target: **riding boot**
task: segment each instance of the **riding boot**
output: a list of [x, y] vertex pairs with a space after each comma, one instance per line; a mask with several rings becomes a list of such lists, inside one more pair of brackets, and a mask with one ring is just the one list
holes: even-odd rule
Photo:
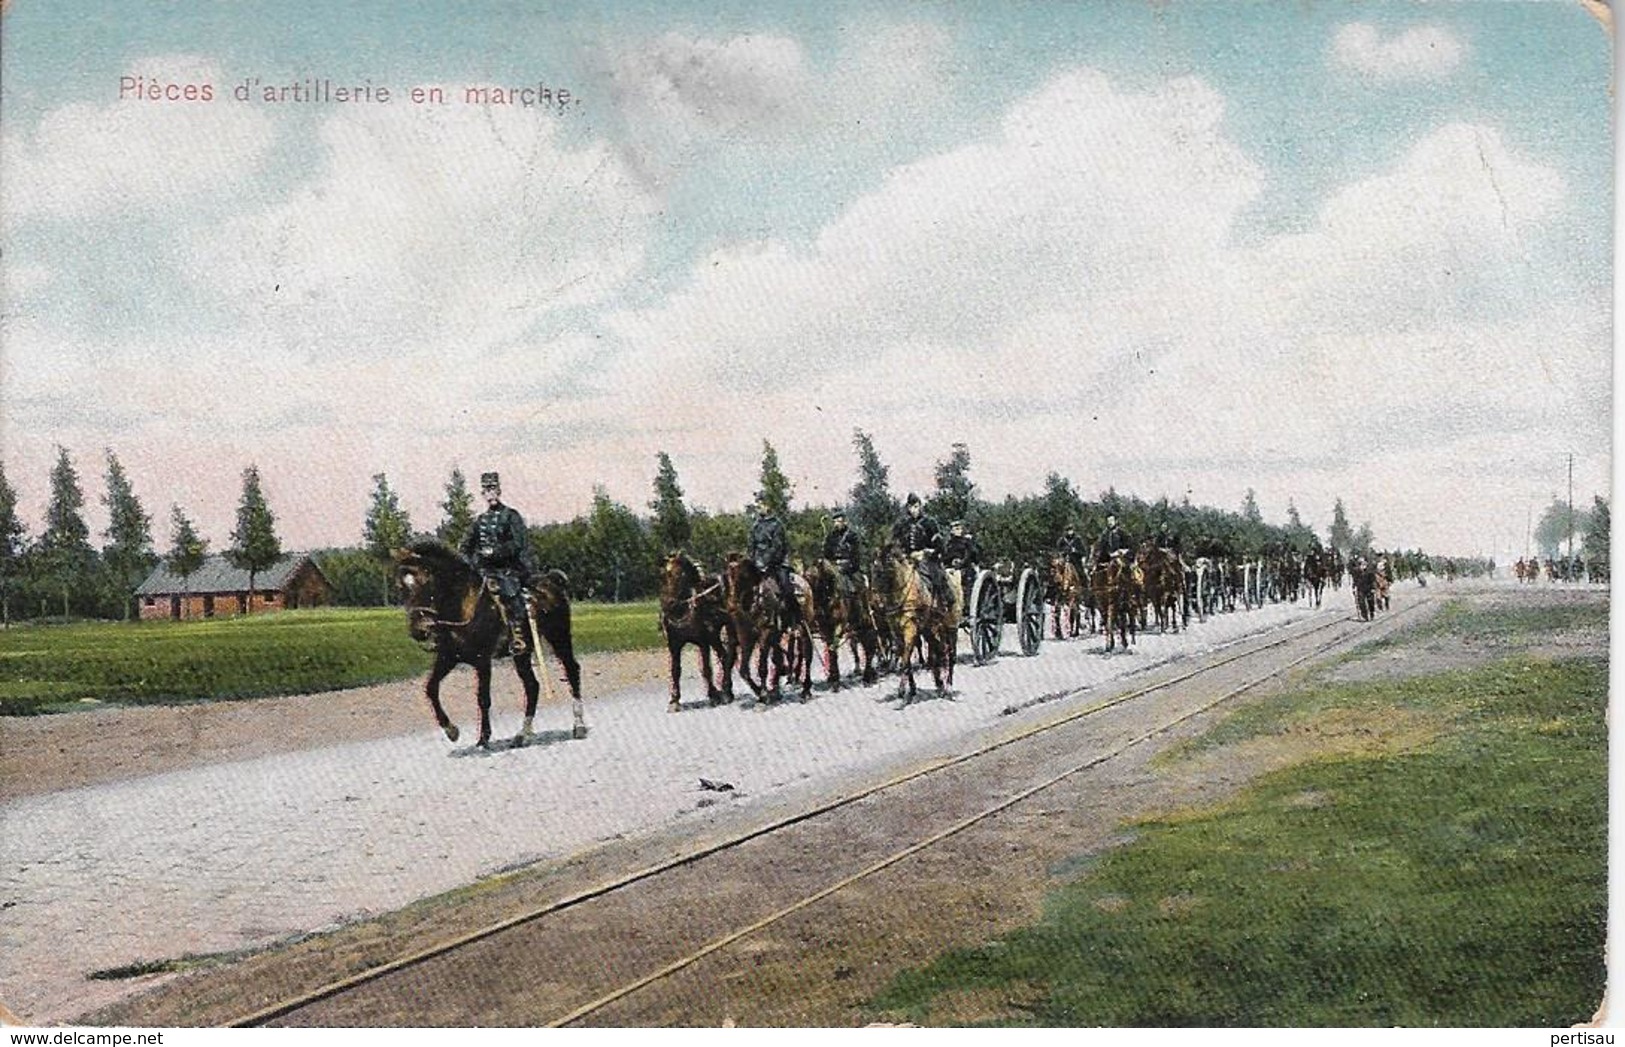
[[513, 658], [518, 659], [523, 657], [529, 652], [529, 638], [527, 634], [529, 620], [523, 601], [515, 601], [507, 607], [506, 617], [510, 632], [510, 652]]

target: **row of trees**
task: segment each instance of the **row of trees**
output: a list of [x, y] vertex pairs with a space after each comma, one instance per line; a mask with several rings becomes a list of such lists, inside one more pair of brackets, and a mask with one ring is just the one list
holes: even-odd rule
[[[66, 448], [60, 448], [50, 476], [51, 493], [42, 532], [31, 539], [17, 514], [17, 498], [0, 462], [0, 620], [8, 624], [14, 614], [32, 618], [60, 617], [129, 618], [134, 612], [133, 591], [161, 560], [184, 579], [198, 571], [208, 554], [208, 545], [179, 505], [171, 507], [169, 543], [162, 557], [154, 548], [153, 519], [139, 500], [116, 453], [105, 450], [105, 492], [101, 498], [109, 517], [100, 547], [94, 546], [83, 513], [85, 500], [79, 475]], [[256, 574], [282, 557], [274, 517], [264, 498], [257, 469], [251, 465], [243, 474], [243, 491], [231, 543], [223, 552], [236, 565], [250, 572], [251, 589]]]
[[[43, 532], [31, 541], [16, 515], [16, 499], [0, 465], [0, 614], [126, 618], [132, 614], [134, 588], [162, 560], [175, 575], [188, 579], [202, 564], [210, 548], [180, 506], [171, 507], [166, 547], [155, 549], [152, 523], [113, 451], [105, 451], [105, 495], [109, 522], [99, 549], [91, 544], [80, 481], [66, 449], [59, 450]], [[1247, 556], [1289, 547], [1303, 552], [1324, 544], [1290, 502], [1284, 524], [1266, 523], [1249, 488], [1238, 511], [1123, 495], [1110, 488], [1087, 500], [1066, 477], [1051, 472], [1039, 494], [993, 501], [981, 497], [973, 480], [970, 449], [957, 442], [935, 466], [933, 490], [923, 493], [927, 510], [943, 522], [964, 518], [990, 558], [1041, 563], [1069, 525], [1091, 539], [1113, 514], [1130, 535], [1148, 535], [1165, 521], [1189, 544], [1211, 539]], [[530, 527], [539, 563], [566, 571], [576, 597], [620, 601], [653, 596], [662, 555], [679, 547], [712, 566], [746, 545], [751, 521], [745, 512], [710, 512], [688, 505], [672, 458], [660, 452], [646, 515], [615, 501], [599, 486], [589, 512], [570, 521]], [[390, 551], [430, 535], [456, 548], [477, 514], [474, 499], [462, 470], [454, 468], [445, 486], [439, 521], [431, 532], [416, 529], [385, 474], [376, 474], [358, 546], [317, 550], [314, 556], [344, 605], [381, 605], [394, 601]], [[857, 477], [844, 506], [852, 525], [871, 541], [887, 533], [903, 509], [869, 433], [853, 433]], [[786, 526], [793, 556], [805, 560], [818, 556], [834, 505], [793, 507], [794, 489], [771, 442], [764, 441], [757, 489]], [[253, 577], [281, 557], [283, 549], [254, 465], [244, 471], [236, 524], [223, 554]], [[1352, 528], [1341, 498], [1335, 504], [1325, 543], [1348, 556], [1375, 548], [1371, 525]], [[1584, 521], [1586, 556], [1607, 556], [1608, 506], [1600, 497]], [[1426, 563], [1426, 554], [1416, 549], [1402, 554], [1407, 562]]]

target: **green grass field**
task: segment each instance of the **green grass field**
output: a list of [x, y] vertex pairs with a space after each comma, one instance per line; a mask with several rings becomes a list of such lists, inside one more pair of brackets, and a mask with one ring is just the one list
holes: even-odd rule
[[[1423, 724], [1387, 754], [1321, 758], [1271, 775], [1227, 805], [1140, 824], [1136, 841], [1101, 857], [1088, 874], [1051, 895], [1043, 922], [984, 947], [945, 955], [929, 967], [902, 975], [872, 1004], [880, 1015], [931, 1024], [936, 1003], [960, 994], [1015, 1000], [1009, 1023], [1048, 1026], [1561, 1026], [1588, 1020], [1603, 997], [1607, 901], [1607, 664], [1600, 660], [1547, 661], [1516, 655], [1487, 667], [1395, 681], [1316, 687], [1257, 706], [1219, 730], [1228, 742], [1256, 739], [1341, 715], [1369, 723]], [[1462, 611], [1455, 624], [1503, 636], [1596, 621], [1596, 609], [1536, 621], [1540, 612]]]
[[[431, 656], [409, 639], [401, 609], [345, 609], [331, 608], [179, 622], [91, 623], [56, 626], [17, 626], [0, 631], [0, 715], [23, 715], [77, 707], [83, 698], [127, 704], [247, 698], [322, 691], [411, 677], [428, 671]], [[615, 605], [578, 604], [573, 607], [573, 632], [578, 654], [657, 647], [660, 643], [654, 602]]]

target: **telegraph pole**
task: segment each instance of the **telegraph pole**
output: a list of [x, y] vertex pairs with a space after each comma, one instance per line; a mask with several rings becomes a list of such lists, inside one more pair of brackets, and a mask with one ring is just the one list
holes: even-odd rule
[[1568, 454], [1568, 562], [1572, 566], [1574, 554], [1574, 529], [1573, 486], [1573, 476], [1574, 456], [1572, 452]]

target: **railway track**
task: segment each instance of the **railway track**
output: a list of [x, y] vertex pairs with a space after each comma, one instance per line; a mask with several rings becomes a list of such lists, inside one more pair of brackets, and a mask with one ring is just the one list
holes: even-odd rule
[[[947, 843], [1063, 784], [1106, 767], [1136, 749], [1318, 657], [1397, 630], [1431, 602], [1424, 597], [1369, 624], [1341, 615], [1319, 616], [1264, 638], [1239, 641], [1195, 666], [1164, 665], [1152, 680], [992, 738], [968, 751], [936, 759], [887, 779], [547, 901], [535, 907], [237, 1017], [232, 1026], [323, 1025], [648, 1024], [682, 1022], [669, 1009], [656, 1018], [636, 1008], [637, 999], [791, 921]], [[1085, 689], [1048, 696], [1049, 700], [1076, 699]]]

